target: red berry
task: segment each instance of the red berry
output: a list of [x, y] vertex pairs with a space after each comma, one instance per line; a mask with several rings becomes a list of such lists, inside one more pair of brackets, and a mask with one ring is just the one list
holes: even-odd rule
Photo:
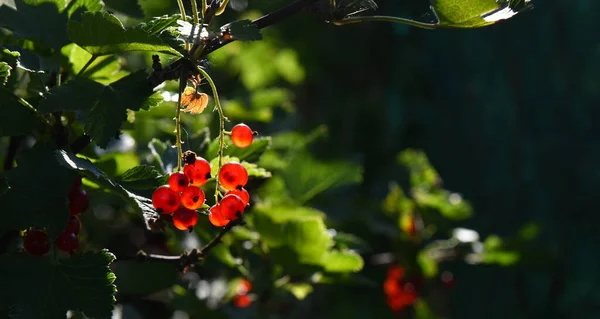
[[244, 279], [242, 280], [241, 280], [237, 288], [237, 293], [241, 295], [245, 295], [249, 293], [251, 291], [252, 287], [252, 285], [248, 280]]
[[79, 234], [79, 233], [81, 229], [81, 222], [78, 216], [74, 215], [71, 215], [68, 222], [65, 232], [71, 232], [69, 233]]
[[220, 211], [222, 215], [225, 219], [231, 220], [235, 220], [244, 212], [245, 206], [242, 200], [236, 195], [231, 194], [223, 197], [220, 203]]
[[50, 244], [49, 242], [48, 235], [44, 231], [36, 229], [32, 229], [27, 232], [24, 238], [24, 248], [29, 254], [37, 256], [42, 256], [49, 252], [50, 248]]
[[197, 157], [193, 164], [188, 164], [184, 166], [184, 174], [189, 178], [189, 183], [193, 186], [201, 186], [205, 184], [211, 177], [211, 167], [208, 161], [201, 157]]
[[87, 194], [85, 190], [77, 189], [71, 191], [68, 196], [69, 200], [69, 209], [71, 215], [75, 215], [83, 213], [89, 206], [89, 199]]
[[253, 133], [249, 126], [242, 124], [238, 124], [233, 127], [231, 134], [231, 139], [234, 145], [241, 148], [245, 148], [251, 145], [253, 140]]
[[219, 180], [221, 187], [228, 191], [244, 187], [248, 180], [248, 174], [245, 168], [242, 164], [235, 162], [230, 162], [223, 165], [219, 173]]
[[205, 195], [203, 191], [199, 187], [195, 186], [187, 186], [183, 191], [181, 195], [181, 204], [185, 207], [191, 210], [195, 210], [201, 207], [204, 203], [205, 199]]
[[72, 185], [70, 192], [70, 194], [75, 192], [79, 190], [81, 188], [82, 182], [82, 178], [81, 176], [77, 176], [75, 180]]
[[198, 214], [193, 210], [181, 207], [181, 208], [177, 209], [173, 215], [173, 222], [174, 226], [180, 230], [191, 230], [196, 224], [198, 220]]
[[75, 233], [65, 231], [59, 234], [55, 241], [56, 247], [63, 252], [72, 253], [78, 248], [78, 239]]
[[180, 198], [179, 194], [166, 185], [163, 185], [155, 190], [152, 196], [152, 203], [155, 208], [159, 213], [164, 214], [170, 214], [174, 212], [179, 208], [180, 204]]
[[243, 202], [245, 207], [246, 206], [247, 206], [249, 202], [249, 194], [246, 189], [242, 188], [238, 189], [235, 189], [227, 192], [226, 195], [231, 195], [229, 194], [237, 195]]
[[212, 206], [209, 210], [210, 212], [209, 216], [209, 220], [211, 224], [217, 227], [221, 227], [226, 226], [229, 222], [229, 220], [225, 219], [221, 213], [220, 210], [220, 205], [216, 205]]
[[247, 295], [236, 295], [233, 299], [233, 305], [239, 308], [244, 308], [248, 307], [252, 303], [252, 299]]
[[181, 192], [188, 186], [189, 182], [188, 178], [184, 173], [180, 172], [175, 172], [170, 175], [170, 176], [168, 180], [168, 183], [171, 189], [177, 192]]

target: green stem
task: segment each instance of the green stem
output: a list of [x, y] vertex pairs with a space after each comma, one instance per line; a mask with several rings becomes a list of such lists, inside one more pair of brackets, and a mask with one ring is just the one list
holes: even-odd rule
[[337, 21], [333, 21], [333, 24], [340, 26], [349, 24], [367, 22], [387, 22], [400, 23], [426, 29], [435, 29], [439, 26], [436, 24], [425, 23], [409, 19], [389, 16], [368, 16], [362, 17], [350, 17]]
[[229, 2], [229, 0], [224, 0], [221, 4], [217, 11], [216, 11], [215, 15], [218, 16], [222, 14], [225, 10]]
[[176, 125], [176, 145], [178, 154], [177, 165], [177, 172], [181, 171], [182, 167], [182, 162], [183, 154], [182, 150], [181, 131], [181, 105], [182, 95], [184, 90], [187, 83], [187, 80], [183, 74], [180, 78], [180, 82], [178, 94], [178, 100], [175, 119]]
[[[196, 0], [190, 0], [192, 9], [193, 21], [193, 22], [196, 27], [199, 23], [199, 18], [198, 9], [197, 5]], [[203, 14], [204, 16], [204, 12], [203, 10]]]
[[216, 86], [212, 79], [204, 69], [197, 67], [198, 72], [207, 80], [213, 92], [213, 96], [215, 100], [215, 107], [218, 111], [219, 117], [220, 130], [218, 138], [219, 139], [218, 162], [218, 168], [215, 180], [216, 180], [215, 201], [218, 202], [219, 188], [220, 184], [218, 178], [223, 162], [224, 136], [225, 128], [224, 129], [225, 118], [221, 104], [219, 98]]
[[[177, 1], [179, 8], [181, 16], [183, 21], [187, 21], [187, 18], [185, 10], [183, 3], [183, 0], [177, 0]], [[189, 50], [189, 43], [186, 42], [185, 45], [186, 50]]]
[[83, 67], [77, 74], [76, 76], [78, 77], [82, 75], [89, 66], [96, 60], [98, 56], [92, 55], [92, 56]]
[[207, 8], [207, 0], [202, 0], [201, 4], [201, 8], [203, 17], [205, 16]]

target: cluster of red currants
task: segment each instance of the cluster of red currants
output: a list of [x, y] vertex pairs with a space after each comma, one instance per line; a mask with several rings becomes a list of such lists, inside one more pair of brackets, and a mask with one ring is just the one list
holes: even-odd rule
[[[81, 187], [82, 177], [77, 177], [70, 190], [68, 196], [70, 213], [68, 223], [64, 231], [59, 234], [55, 240], [55, 247], [62, 251], [70, 254], [77, 250], [79, 243], [77, 237], [81, 229], [81, 223], [79, 215], [88, 209], [89, 203], [89, 199], [87, 193]], [[32, 228], [26, 231], [23, 244], [25, 251], [32, 255], [38, 256], [42, 256], [48, 253], [50, 249], [50, 241], [46, 232], [41, 229]]]
[[[191, 231], [198, 221], [198, 215], [196, 211], [204, 205], [206, 197], [201, 187], [211, 179], [211, 165], [206, 159], [199, 157], [192, 151], [186, 151], [183, 155], [184, 166], [182, 172], [173, 172], [168, 179], [168, 185], [161, 186], [155, 190], [152, 196], [152, 204], [159, 214], [172, 214], [173, 225], [178, 229]], [[222, 227], [241, 216], [249, 202], [249, 194], [244, 188], [248, 180], [248, 172], [242, 164], [235, 162], [227, 162], [220, 168], [218, 179], [220, 187], [227, 191], [220, 201], [209, 209], [209, 220], [214, 226]], [[254, 134], [246, 124], [238, 124], [232, 129], [231, 138], [234, 145], [241, 148], [248, 147], [252, 142]]]
[[422, 280], [417, 278], [415, 279], [409, 279], [405, 278], [405, 269], [396, 265], [392, 265], [388, 270], [386, 279], [384, 283], [384, 291], [386, 295], [386, 300], [390, 309], [397, 312], [413, 304], [418, 298], [420, 289], [422, 284]]
[[252, 303], [252, 299], [249, 293], [251, 291], [252, 287], [251, 283], [248, 280], [244, 279], [242, 279], [237, 288], [236, 294], [233, 299], [232, 301], [233, 305], [239, 308], [244, 308], [248, 307]]

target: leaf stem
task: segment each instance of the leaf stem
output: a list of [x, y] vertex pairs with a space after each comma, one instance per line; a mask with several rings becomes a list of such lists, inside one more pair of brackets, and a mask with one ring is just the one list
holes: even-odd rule
[[182, 167], [182, 162], [183, 154], [182, 150], [181, 131], [181, 105], [182, 95], [185, 89], [187, 83], [187, 79], [182, 71], [180, 78], [178, 96], [178, 100], [175, 119], [176, 125], [176, 145], [178, 154], [177, 165], [177, 172], [181, 171]]
[[213, 92], [213, 96], [215, 100], [215, 108], [217, 109], [219, 117], [219, 122], [220, 130], [218, 138], [219, 142], [218, 159], [218, 168], [217, 173], [215, 178], [216, 182], [215, 193], [215, 200], [218, 204], [219, 187], [220, 185], [218, 177], [223, 163], [223, 155], [225, 130], [224, 125], [226, 119], [224, 115], [222, 107], [220, 101], [215, 83], [206, 71], [199, 67], [197, 67], [198, 72], [207, 80]]
[[366, 22], [385, 22], [400, 23], [417, 27], [425, 29], [436, 29], [438, 26], [438, 24], [434, 24], [421, 22], [409, 19], [397, 17], [389, 16], [358, 16], [356, 17], [350, 17], [340, 20], [336, 21], [332, 21], [333, 24], [340, 26], [350, 24]]
[[202, 0], [201, 3], [201, 8], [203, 17], [205, 16], [207, 8], [207, 0]]
[[96, 60], [98, 56], [94, 55], [93, 54], [83, 67], [77, 74], [76, 76], [78, 77], [82, 75], [89, 66]]
[[[193, 22], [195, 26], [199, 24], [199, 16], [197, 4], [196, 0], [190, 0], [192, 9]], [[204, 10], [202, 14], [204, 17]]]
[[223, 0], [223, 1], [220, 5], [220, 6], [217, 10], [215, 14], [217, 16], [221, 15], [225, 10], [229, 2], [229, 0]]
[[[187, 18], [184, 5], [183, 2], [183, 0], [177, 0], [177, 1], [182, 19], [183, 21], [187, 21]], [[186, 41], [185, 46], [186, 51], [189, 50], [189, 42], [188, 44]]]

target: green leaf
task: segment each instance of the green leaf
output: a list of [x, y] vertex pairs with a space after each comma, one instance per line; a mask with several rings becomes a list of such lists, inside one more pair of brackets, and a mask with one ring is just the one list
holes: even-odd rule
[[[69, 41], [65, 27], [68, 20], [68, 12], [63, 12], [64, 5], [57, 7], [57, 3], [51, 2], [15, 0], [15, 8], [5, 5], [0, 6], [0, 27], [5, 27], [11, 30], [17, 38], [37, 41], [47, 46], [57, 49], [69, 43]], [[43, 17], [42, 21], [39, 20]]]
[[68, 27], [68, 33], [71, 40], [93, 55], [98, 56], [124, 52], [139, 51], [148, 51], [165, 53], [177, 56], [181, 56], [181, 54], [166, 44], [158, 37], [149, 33], [140, 27], [129, 28], [125, 29], [121, 23], [115, 16], [105, 12], [87, 13], [83, 14], [81, 22], [77, 21], [70, 21]]
[[10, 213], [4, 214], [3, 221], [0, 225], [0, 229], [7, 229], [22, 230], [31, 227], [46, 228], [51, 238], [55, 238], [66, 226], [69, 214], [67, 196], [77, 174], [61, 166], [54, 156], [55, 148], [52, 142], [47, 144], [39, 143], [23, 154], [17, 160], [17, 167], [4, 173], [9, 188], [0, 198], [3, 210]]
[[179, 15], [170, 15], [172, 16], [164, 15], [166, 16], [156, 17], [146, 22], [139, 24], [138, 27], [145, 31], [148, 35], [158, 35], [163, 31], [170, 27], [177, 26], [177, 20], [182, 17]]
[[173, 172], [177, 165], [177, 161], [178, 157], [177, 149], [172, 146], [169, 142], [163, 142], [157, 139], [153, 139], [148, 143], [148, 147], [161, 170], [163, 174], [167, 174]]
[[0, 85], [5, 85], [11, 73], [12, 68], [8, 63], [4, 62], [0, 62]]
[[141, 165], [132, 168], [128, 170], [117, 179], [125, 188], [132, 189], [155, 189], [162, 185], [166, 184], [168, 179], [168, 175], [163, 175], [158, 172], [153, 166], [149, 166]]
[[90, 252], [83, 254], [77, 254], [55, 263], [46, 258], [35, 257], [24, 253], [20, 253], [9, 255], [0, 255], [0, 271], [3, 275], [0, 279], [0, 286], [12, 289], [3, 289], [0, 296], [14, 312], [18, 313], [20, 318], [63, 318], [67, 310], [81, 311], [87, 316], [93, 318], [111, 318], [113, 306], [115, 299], [116, 288], [114, 284], [115, 277], [109, 266], [115, 259], [114, 255], [105, 250], [98, 252]]
[[0, 86], [0, 113], [0, 136], [15, 136], [29, 133], [36, 128], [37, 128], [40, 122], [35, 110], [32, 108], [23, 100], [19, 98], [4, 87]]
[[512, 0], [502, 0], [498, 1], [494, 0], [431, 0], [432, 8], [439, 21], [439, 26], [459, 28], [472, 28], [486, 26], [511, 17], [522, 10], [530, 7], [529, 0], [518, 1]]
[[[268, 178], [272, 176], [270, 172], [264, 169], [265, 168], [258, 167], [258, 165], [254, 163], [250, 163], [243, 161], [241, 163], [247, 171], [249, 177]], [[219, 161], [218, 156], [210, 161], [211, 167], [211, 176], [217, 176], [218, 172], [218, 165]], [[240, 159], [236, 157], [224, 156], [223, 159], [223, 164], [230, 162], [236, 162], [240, 163]]]
[[116, 11], [127, 15], [133, 18], [139, 19], [144, 18], [144, 14], [140, 6], [137, 1], [133, 1], [131, 0], [127, 1], [121, 0], [103, 0], [109, 10]]
[[322, 263], [324, 267], [325, 271], [334, 273], [351, 272], [358, 272], [363, 268], [364, 264], [362, 257], [353, 251], [347, 250], [334, 250], [326, 253], [323, 257]]
[[233, 39], [241, 41], [254, 41], [262, 39], [262, 35], [259, 29], [253, 24], [251, 20], [238, 20], [240, 21], [235, 21], [227, 25], [222, 27], [222, 31], [229, 32]]
[[302, 300], [306, 298], [309, 294], [313, 292], [313, 286], [307, 283], [288, 283], [281, 287], [291, 293], [299, 300]]
[[[225, 146], [223, 154], [227, 156], [235, 157], [241, 160], [252, 162], [257, 160], [264, 152], [270, 148], [271, 142], [271, 137], [260, 137], [254, 139], [252, 144], [246, 148], [242, 148], [236, 147], [228, 137], [225, 141]], [[218, 137], [210, 144], [205, 154], [206, 158], [212, 158], [216, 157], [218, 152], [219, 146]]]
[[323, 162], [317, 160], [313, 158], [307, 153], [301, 153], [294, 156], [287, 168], [281, 171], [281, 173], [293, 197], [300, 203], [304, 203], [320, 193], [329, 189], [360, 183], [362, 180], [362, 169], [359, 165], [345, 161]]
[[66, 110], [77, 110], [84, 111], [83, 122], [85, 126], [85, 130], [100, 147], [106, 147], [108, 143], [118, 132], [122, 124], [127, 118], [127, 108], [136, 111], [143, 109], [147, 109], [161, 102], [162, 98], [153, 92], [153, 88], [148, 84], [146, 71], [142, 70], [131, 74], [107, 86], [82, 77], [78, 77], [59, 87], [52, 89], [45, 99], [39, 104], [39, 111], [47, 113]]
[[[95, 58], [94, 60], [80, 76], [93, 80], [102, 84], [107, 85], [120, 79], [128, 75], [129, 72], [122, 70], [119, 60], [116, 56], [113, 55], [109, 56], [103, 56]], [[78, 74], [81, 70], [88, 62], [92, 57], [92, 55], [80, 47], [74, 44], [70, 44], [61, 49], [63, 55], [69, 57], [69, 68], [74, 74]]]
[[161, 228], [156, 223], [159, 217], [158, 214], [154, 208], [150, 199], [135, 194], [127, 190], [123, 186], [112, 180], [103, 172], [87, 159], [80, 158], [73, 154], [62, 150], [55, 152], [55, 156], [59, 159], [60, 164], [72, 170], [78, 171], [81, 173], [86, 173], [90, 177], [95, 179], [101, 183], [105, 187], [129, 202], [135, 211], [139, 214], [143, 216], [148, 229]]

